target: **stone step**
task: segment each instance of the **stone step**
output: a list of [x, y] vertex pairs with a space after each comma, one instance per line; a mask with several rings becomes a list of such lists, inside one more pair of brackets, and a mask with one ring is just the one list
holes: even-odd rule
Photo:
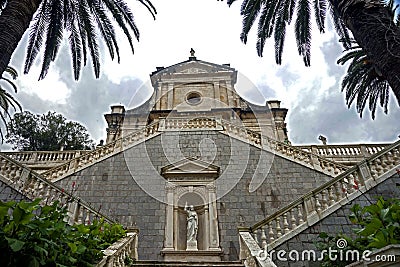
[[243, 263], [239, 261], [232, 261], [210, 262], [188, 262], [168, 261], [135, 261], [132, 266], [140, 266], [145, 267], [143, 266], [156, 267], [244, 267]]

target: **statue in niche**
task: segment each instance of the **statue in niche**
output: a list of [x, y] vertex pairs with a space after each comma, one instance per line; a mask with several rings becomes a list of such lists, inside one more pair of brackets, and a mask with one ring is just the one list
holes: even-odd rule
[[194, 211], [194, 206], [192, 205], [188, 207], [186, 202], [184, 209], [186, 211], [187, 215], [187, 241], [188, 249], [197, 249], [197, 242], [198, 222], [198, 216], [195, 210]]

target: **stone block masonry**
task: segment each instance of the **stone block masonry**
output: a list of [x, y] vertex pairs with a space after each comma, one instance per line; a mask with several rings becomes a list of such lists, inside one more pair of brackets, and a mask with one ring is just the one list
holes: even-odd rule
[[5, 183], [0, 180], [0, 201], [4, 201], [4, 202], [13, 200], [17, 201], [22, 200], [28, 200], [28, 198], [21, 194], [17, 191], [9, 186]]
[[[258, 148], [215, 131], [195, 131], [183, 132], [167, 132], [148, 140], [112, 157], [99, 162], [56, 183], [67, 191], [74, 191], [77, 196], [92, 204], [95, 208], [127, 225], [133, 224], [139, 228], [139, 260], [163, 260], [160, 252], [163, 248], [166, 211], [165, 199], [166, 195], [164, 178], [160, 176], [161, 168], [184, 158], [197, 158], [220, 167], [220, 178], [216, 180], [218, 198], [217, 203], [220, 244], [224, 254], [223, 260], [238, 260], [239, 243], [237, 227], [241, 225], [249, 226], [330, 179], [327, 175], [318, 172], [291, 161], [263, 152]], [[254, 184], [261, 184], [255, 191], [250, 192], [248, 187]]]

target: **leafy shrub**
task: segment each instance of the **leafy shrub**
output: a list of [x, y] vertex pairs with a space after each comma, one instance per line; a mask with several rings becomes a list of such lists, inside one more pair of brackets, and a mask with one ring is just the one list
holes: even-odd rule
[[39, 206], [40, 198], [32, 202], [20, 201], [0, 202], [0, 266], [92, 266], [101, 260], [103, 255], [101, 250], [106, 248], [113, 243], [127, 234], [121, 225], [115, 224], [110, 225], [101, 219], [93, 221], [90, 225], [76, 224], [71, 226], [67, 222], [67, 209], [56, 202], [50, 206]]
[[[338, 239], [345, 239], [347, 242], [347, 246], [343, 250], [343, 254], [349, 250], [356, 250], [362, 253], [363, 251], [368, 250], [379, 249], [391, 244], [400, 244], [400, 199], [390, 199], [386, 200], [379, 196], [375, 204], [363, 207], [358, 204], [354, 205], [351, 209], [351, 213], [349, 217], [350, 221], [358, 227], [353, 229], [354, 237], [350, 237], [343, 234], [338, 234], [335, 236], [331, 236], [324, 232], [319, 235], [320, 239], [316, 244], [317, 248], [322, 251], [331, 248], [337, 248], [336, 243]], [[338, 267], [345, 266], [351, 263], [350, 261], [340, 261], [340, 259], [333, 261], [326, 255], [321, 265], [324, 267]]]

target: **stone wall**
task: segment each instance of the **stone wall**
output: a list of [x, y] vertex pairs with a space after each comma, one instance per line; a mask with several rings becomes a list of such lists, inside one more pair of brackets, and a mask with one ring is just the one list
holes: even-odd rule
[[27, 198], [14, 189], [7, 185], [7, 184], [0, 180], [0, 201], [5, 201], [3, 202], [14, 200], [18, 201], [21, 200], [28, 200], [28, 198]]
[[[305, 250], [313, 250], [317, 251], [315, 244], [319, 239], [318, 237], [321, 232], [325, 232], [331, 235], [335, 235], [339, 233], [343, 233], [350, 236], [352, 235], [352, 230], [355, 226], [351, 224], [348, 217], [351, 212], [350, 209], [353, 205], [358, 204], [362, 206], [367, 206], [375, 202], [377, 196], [383, 196], [387, 198], [399, 197], [400, 193], [399, 185], [400, 181], [398, 175], [394, 175], [366, 193], [360, 196], [322, 220], [313, 226], [308, 228], [298, 235], [274, 249], [276, 251], [283, 250], [287, 252], [292, 250], [296, 250], [300, 253]], [[272, 259], [277, 266], [296, 266], [307, 267], [320, 266], [318, 262], [301, 261], [297, 262], [290, 261], [286, 262], [279, 261], [275, 258]]]
[[[216, 180], [218, 198], [217, 203], [220, 240], [224, 255], [224, 260], [238, 260], [239, 243], [237, 227], [242, 224], [249, 226], [299, 197], [319, 185], [327, 181], [329, 177], [301, 165], [279, 157], [275, 157], [252, 146], [215, 131], [166, 132], [162, 134], [112, 157], [97, 163], [56, 183], [68, 191], [74, 190], [76, 194], [102, 212], [126, 224], [134, 223], [139, 229], [139, 259], [144, 260], [163, 260], [160, 252], [163, 246], [166, 205], [162, 203], [165, 199], [165, 179], [159, 175], [162, 167], [178, 161], [185, 157], [199, 158], [221, 167], [221, 176]], [[255, 173], [255, 184], [260, 183], [260, 187], [253, 192], [249, 192], [249, 186]]]

